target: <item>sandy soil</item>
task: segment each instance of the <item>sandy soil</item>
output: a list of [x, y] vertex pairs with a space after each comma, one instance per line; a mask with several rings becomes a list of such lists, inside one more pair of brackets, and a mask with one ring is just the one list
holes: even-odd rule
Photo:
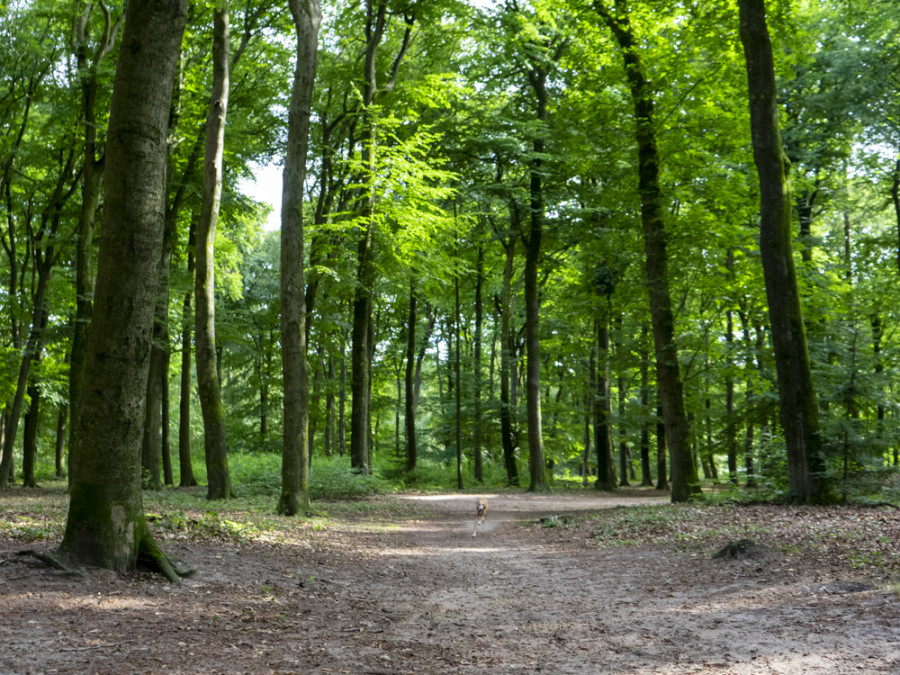
[[324, 529], [310, 528], [303, 542], [270, 540], [196, 542], [160, 537], [164, 550], [197, 572], [177, 586], [143, 573], [124, 577], [94, 569], [85, 578], [51, 570], [33, 557], [16, 555], [22, 542], [0, 541], [0, 673], [618, 673], [900, 673], [900, 599], [886, 583], [859, 578], [843, 567], [765, 548], [736, 559], [712, 559], [712, 553], [661, 545], [598, 548], [587, 527], [541, 527], [537, 519], [660, 500], [652, 497], [490, 495], [489, 517], [472, 538], [474, 495], [401, 497], [394, 518], [332, 519]]

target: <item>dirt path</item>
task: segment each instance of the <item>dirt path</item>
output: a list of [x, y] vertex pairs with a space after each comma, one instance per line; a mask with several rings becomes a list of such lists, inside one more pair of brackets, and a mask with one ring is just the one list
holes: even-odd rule
[[473, 495], [405, 498], [414, 515], [396, 521], [347, 521], [311, 535], [303, 545], [272, 542], [221, 545], [170, 542], [163, 547], [197, 569], [197, 575], [176, 587], [149, 576], [125, 578], [94, 571], [87, 580], [63, 576], [12, 554], [7, 542], [0, 542], [0, 673], [92, 672], [101, 673], [720, 673], [899, 673], [900, 665], [900, 601], [889, 590], [796, 565], [789, 557], [724, 562], [653, 547], [598, 548], [583, 538], [539, 526], [523, 527], [521, 521], [618, 505], [618, 499], [490, 495], [489, 519], [472, 538]]

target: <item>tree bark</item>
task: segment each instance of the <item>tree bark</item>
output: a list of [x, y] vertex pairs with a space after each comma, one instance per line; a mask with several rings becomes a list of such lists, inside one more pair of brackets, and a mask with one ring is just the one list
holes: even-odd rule
[[[192, 301], [192, 290], [187, 290], [185, 294], [182, 307], [181, 356], [180, 390], [179, 403], [179, 449], [180, 487], [193, 487], [198, 485], [193, 472], [191, 456], [191, 433], [190, 424], [191, 402], [191, 351], [193, 318]], [[189, 235], [187, 271], [190, 279], [194, 276], [194, 257], [192, 252], [195, 241], [195, 229], [192, 222]]]
[[417, 398], [415, 388], [417, 302], [414, 280], [411, 276], [408, 310], [405, 381], [405, 425], [406, 447], [406, 470], [410, 472], [415, 470], [417, 461], [416, 417], [417, 407]]
[[597, 476], [594, 486], [597, 490], [611, 491], [616, 489], [616, 479], [613, 464], [613, 445], [610, 423], [609, 346], [609, 338], [605, 317], [597, 320], [596, 336], [597, 366], [595, 373], [593, 405], [594, 417], [594, 442], [597, 464]]
[[473, 445], [474, 467], [474, 480], [478, 483], [483, 483], [482, 432], [482, 407], [481, 396], [482, 382], [481, 371], [482, 349], [483, 313], [483, 300], [482, 295], [484, 271], [483, 266], [483, 251], [480, 246], [477, 253], [475, 297], [475, 321], [473, 373]]
[[594, 6], [612, 31], [620, 47], [633, 103], [638, 151], [638, 189], [641, 200], [641, 215], [645, 253], [645, 267], [657, 366], [657, 376], [667, 444], [671, 462], [672, 502], [684, 502], [692, 495], [700, 492], [698, 477], [690, 455], [690, 429], [684, 407], [683, 383], [680, 377], [677, 346], [674, 338], [675, 328], [669, 288], [667, 238], [663, 214], [664, 208], [660, 183], [660, 160], [657, 147], [654, 102], [638, 51], [637, 42], [630, 25], [625, 0], [617, 0], [615, 17], [600, 0], [595, 0]]
[[512, 308], [511, 291], [515, 245], [515, 239], [511, 237], [508, 242], [503, 242], [506, 254], [501, 295], [501, 328], [500, 405], [501, 439], [508, 486], [519, 487], [518, 471], [515, 456], [515, 444], [513, 438], [513, 422], [511, 394], [512, 362], [514, 356], [512, 330]]
[[740, 34], [744, 49], [748, 76], [750, 117], [754, 157], [760, 180], [760, 250], [766, 287], [780, 399], [781, 421], [787, 451], [790, 500], [799, 503], [822, 503], [830, 500], [830, 487], [827, 479], [818, 422], [818, 407], [813, 387], [791, 242], [791, 191], [788, 161], [782, 146], [779, 126], [773, 56], [766, 20], [764, 0], [740, 0]]
[[178, 576], [151, 537], [144, 517], [141, 487], [140, 458], [149, 356], [156, 294], [156, 272], [162, 245], [166, 183], [166, 133], [175, 67], [187, 14], [186, 0], [129, 1], [111, 104], [107, 150], [107, 175], [95, 297], [89, 336], [83, 393], [72, 455], [79, 467], [72, 481], [67, 522], [59, 556], [74, 564], [93, 565], [125, 573], [145, 561], [174, 581]]
[[284, 411], [282, 463], [282, 489], [277, 511], [286, 515], [307, 514], [310, 508], [308, 483], [309, 479], [308, 433], [309, 411], [309, 387], [307, 357], [305, 292], [303, 258], [304, 237], [303, 224], [303, 191], [309, 142], [310, 108], [316, 73], [318, 34], [322, 19], [320, 0], [290, 0], [290, 7], [296, 33], [296, 63], [289, 112], [288, 143], [284, 162], [281, 222], [281, 313], [282, 365], [284, 385]]
[[213, 83], [206, 129], [206, 139], [203, 175], [203, 196], [196, 236], [195, 299], [196, 300], [195, 335], [197, 382], [204, 429], [204, 448], [208, 479], [207, 500], [226, 499], [233, 497], [227, 454], [224, 407], [221, 394], [221, 384], [217, 366], [217, 348], [215, 336], [215, 240], [221, 197], [225, 125], [230, 84], [228, 55], [229, 51], [229, 3], [227, 0], [214, 11], [213, 62]]
[[[530, 479], [529, 492], [547, 492], [549, 488], [544, 462], [544, 452], [542, 432], [540, 382], [540, 291], [538, 281], [538, 268], [542, 249], [544, 209], [542, 179], [543, 167], [544, 139], [539, 136], [532, 143], [534, 156], [530, 168], [530, 227], [526, 242], [525, 281], [526, 325], [526, 409]], [[546, 123], [548, 117], [546, 84], [547, 74], [543, 68], [535, 67], [529, 73], [532, 86], [537, 98], [537, 118], [542, 125]]]
[[115, 45], [117, 34], [125, 14], [122, 14], [113, 22], [110, 11], [102, 1], [99, 5], [104, 16], [104, 29], [91, 55], [87, 30], [95, 3], [88, 4], [80, 17], [76, 18], [73, 27], [73, 37], [80, 82], [84, 131], [83, 146], [81, 196], [75, 248], [75, 281], [76, 303], [74, 327], [70, 350], [69, 411], [71, 417], [69, 447], [74, 443], [73, 435], [77, 427], [76, 421], [84, 374], [88, 329], [90, 324], [94, 286], [93, 252], [96, 215], [99, 204], [101, 182], [104, 166], [103, 153], [97, 138], [96, 100], [99, 89], [99, 66]]

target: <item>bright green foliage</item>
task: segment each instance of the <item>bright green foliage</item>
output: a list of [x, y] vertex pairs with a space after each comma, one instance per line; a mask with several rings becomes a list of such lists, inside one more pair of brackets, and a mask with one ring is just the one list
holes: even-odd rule
[[[540, 159], [545, 218], [539, 272], [543, 449], [551, 483], [582, 475], [585, 452], [585, 418], [592, 406], [589, 370], [597, 367], [595, 320], [607, 316], [610, 328], [611, 425], [616, 459], [622, 446], [630, 484], [641, 483], [641, 442], [644, 433], [652, 482], [657, 483], [656, 366], [644, 327], [649, 323], [631, 98], [618, 48], [591, 1], [387, 2], [388, 20], [375, 64], [381, 92], [364, 107], [365, 2], [325, 2], [304, 205], [310, 392], [311, 490], [325, 495], [348, 463], [350, 415], [350, 335], [361, 229], [374, 223], [369, 442], [375, 472], [401, 486], [435, 486], [455, 472], [455, 362], [460, 362], [464, 483], [474, 481], [476, 269], [483, 264], [479, 430], [487, 483], [508, 479], [503, 442], [511, 443], [513, 470], [526, 471], [524, 239], [530, 228], [529, 169]], [[898, 354], [898, 228], [900, 224], [900, 149], [900, 15], [895, 2], [769, 2], [784, 142], [792, 163], [798, 270], [827, 465], [838, 494], [851, 498], [877, 491], [886, 475], [896, 471], [900, 429], [892, 394]], [[745, 76], [735, 3], [629, 0], [629, 13], [654, 98], [673, 310], [695, 461], [704, 480], [728, 481], [727, 456], [735, 453], [739, 486], [752, 482], [778, 497], [787, 489], [766, 298], [757, 242], [759, 189], [752, 162]], [[232, 77], [222, 211], [216, 244], [217, 316], [226, 419], [237, 493], [242, 493], [240, 462], [269, 462], [282, 442], [277, 235], [261, 231], [266, 209], [238, 193], [256, 162], [280, 162], [295, 44], [285, 3], [232, 1]], [[3, 5], [0, 77], [12, 95], [0, 100], [0, 207], [3, 229], [0, 395], [11, 405], [33, 307], [30, 245], [70, 150], [79, 151], [78, 77], [67, 57], [71, 9], [46, 1]], [[178, 329], [188, 279], [189, 231], [198, 208], [202, 163], [195, 157], [209, 100], [212, 2], [192, 3], [173, 115], [169, 205], [178, 213], [170, 284], [171, 352], [183, 350]], [[38, 474], [51, 462], [58, 408], [66, 402], [63, 368], [74, 305], [71, 234], [77, 217], [77, 191], [60, 212], [43, 364], [30, 374], [48, 396], [40, 424]], [[405, 473], [405, 382], [410, 292], [416, 296], [417, 470]], [[563, 45], [547, 83], [547, 122], [537, 122], [528, 68], [547, 62], [554, 39]], [[104, 128], [112, 73], [105, 69], [97, 110]], [[460, 277], [460, 354], [456, 348], [453, 280]], [[375, 132], [374, 168], [365, 163], [367, 123]], [[508, 400], [502, 400], [501, 366], [506, 349]], [[21, 140], [17, 140], [30, 87], [33, 100]], [[392, 80], [407, 24], [410, 43]], [[193, 446], [203, 446], [194, 401]], [[598, 293], [598, 269], [614, 282]], [[509, 306], [503, 299], [504, 270], [509, 269]], [[178, 424], [173, 385], [170, 426]], [[505, 310], [510, 342], [500, 342]], [[359, 206], [372, 193], [371, 213]], [[173, 383], [181, 360], [172, 358]], [[66, 190], [79, 183], [70, 171]]]

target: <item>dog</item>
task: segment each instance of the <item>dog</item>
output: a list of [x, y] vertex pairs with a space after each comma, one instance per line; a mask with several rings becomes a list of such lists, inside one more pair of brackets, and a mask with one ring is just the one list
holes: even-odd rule
[[475, 537], [477, 533], [477, 529], [485, 520], [488, 509], [488, 501], [484, 498], [479, 498], [476, 503], [476, 512], [474, 524], [473, 535], [471, 536]]

